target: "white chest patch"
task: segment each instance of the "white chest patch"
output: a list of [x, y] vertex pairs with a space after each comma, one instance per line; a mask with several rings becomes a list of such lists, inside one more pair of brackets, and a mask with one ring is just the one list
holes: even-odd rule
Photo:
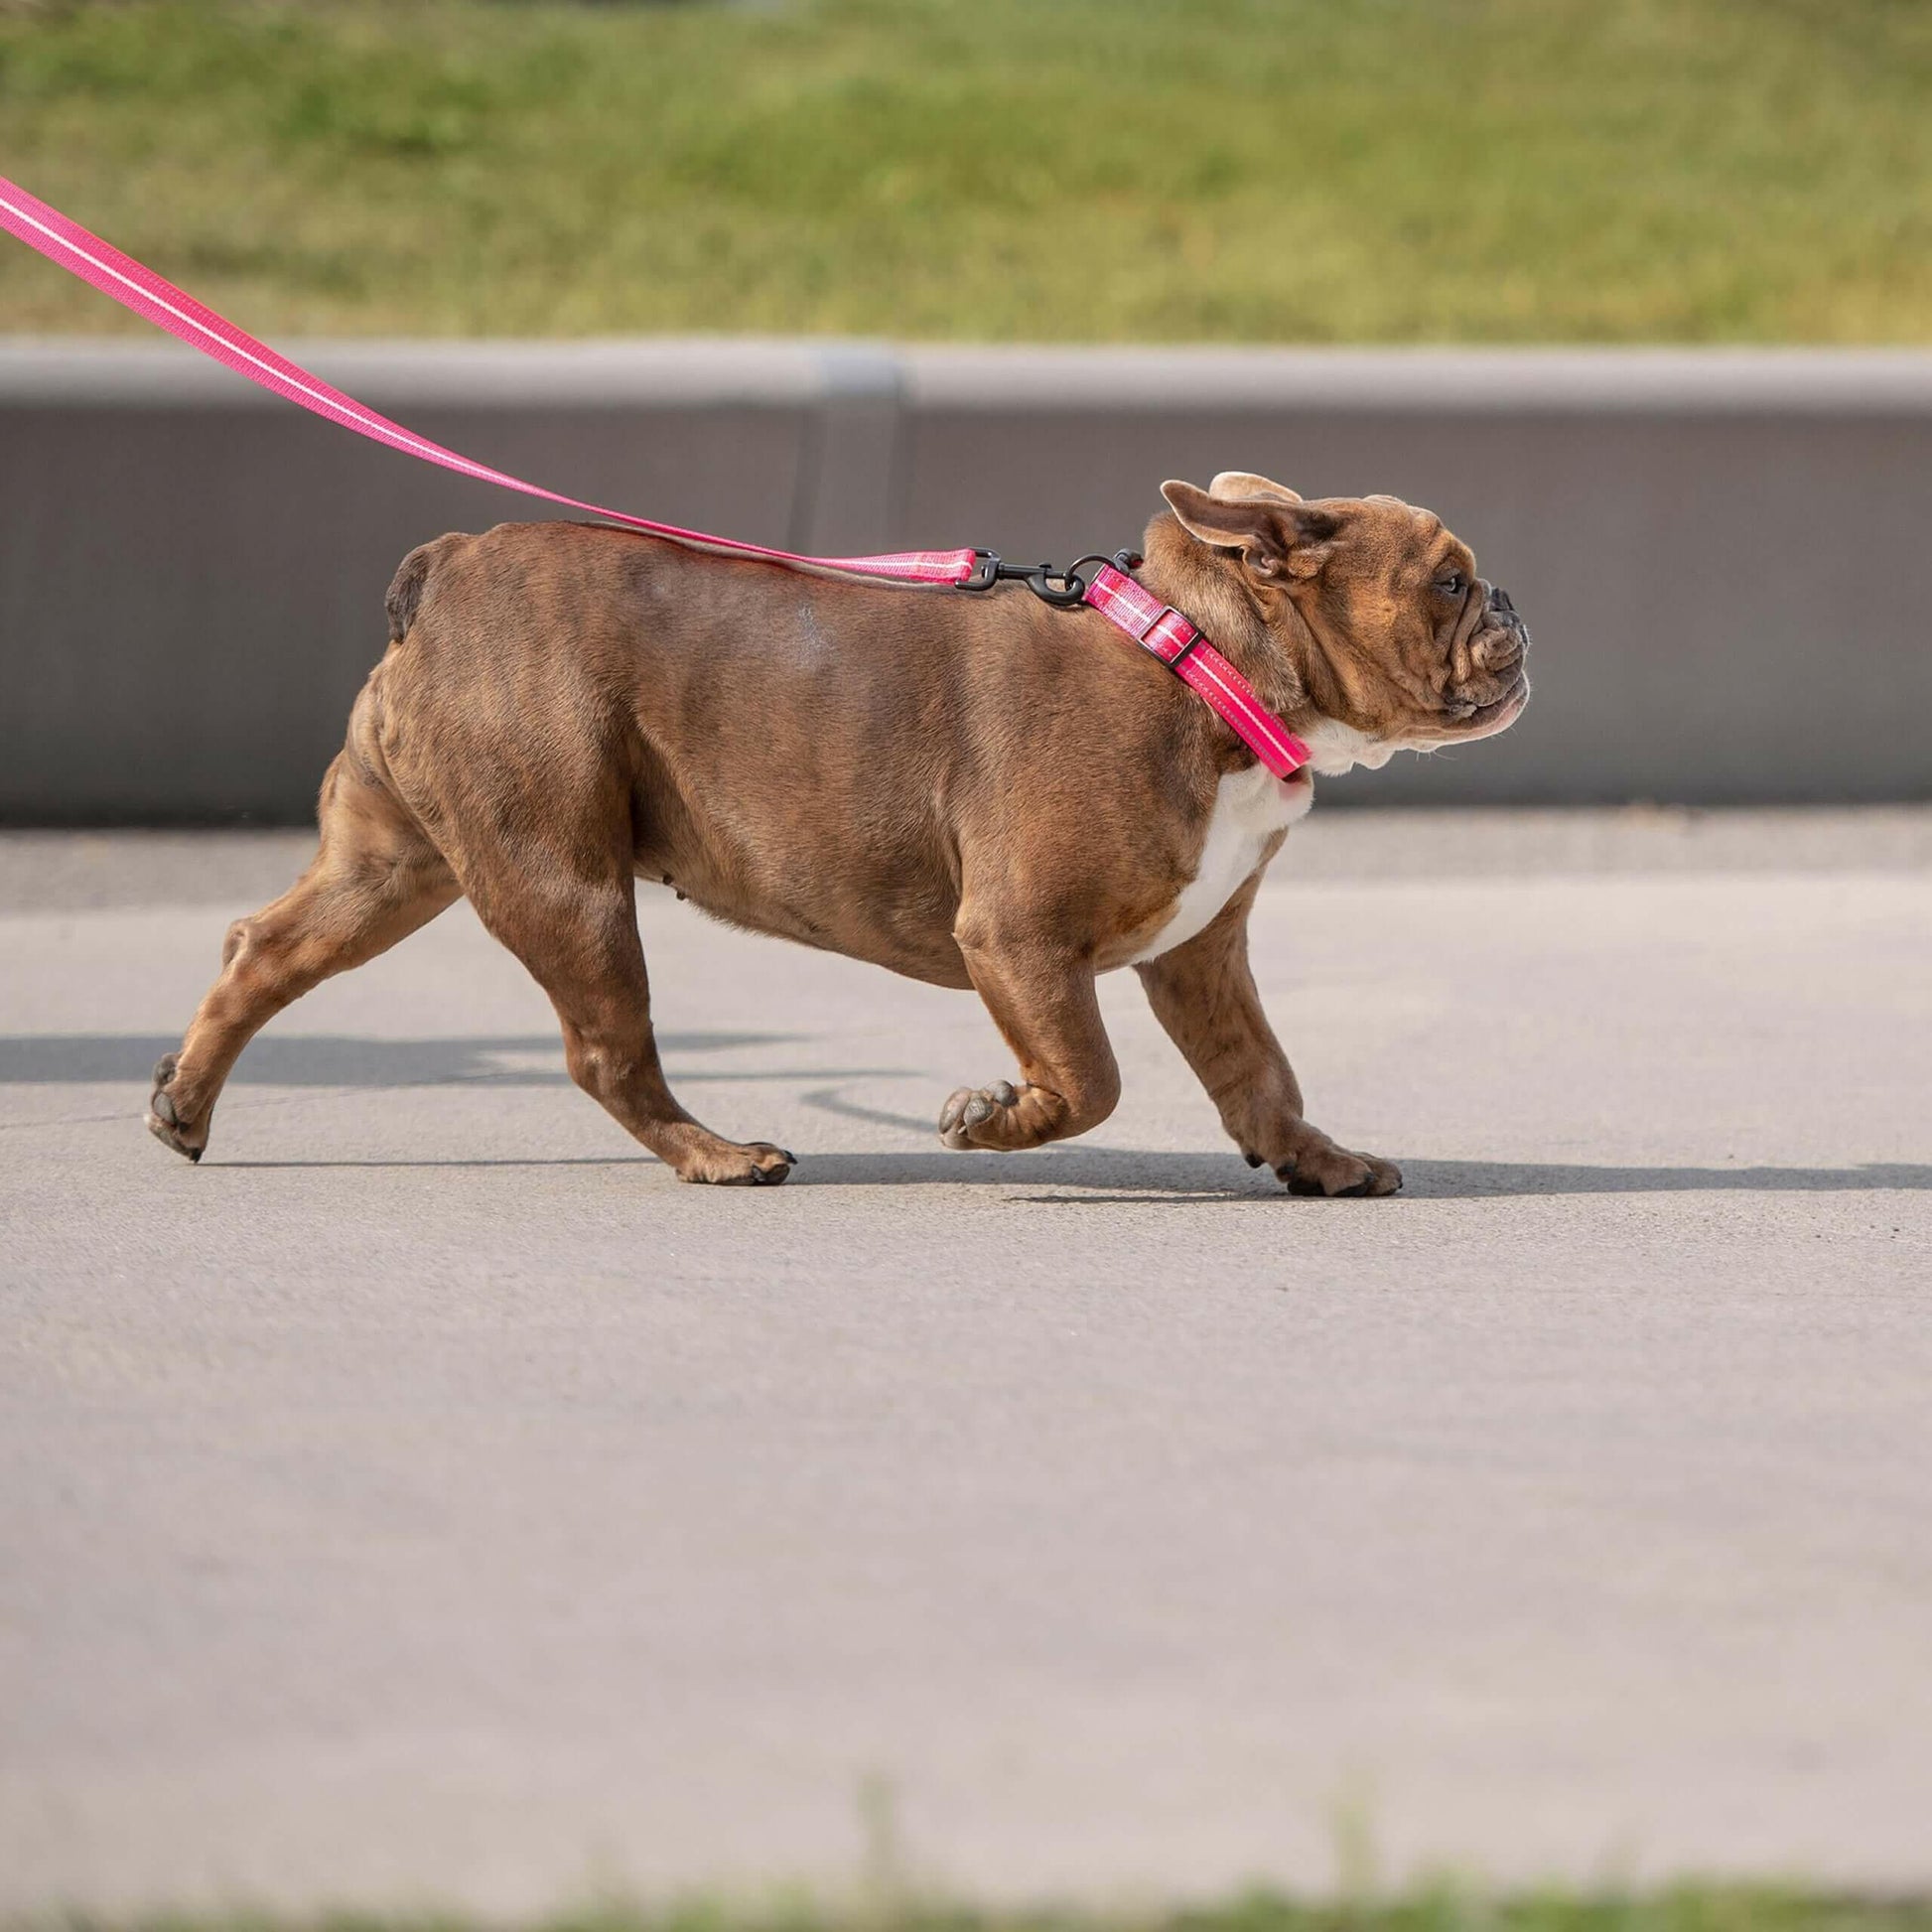
[[1291, 784], [1278, 781], [1266, 768], [1258, 764], [1220, 778], [1195, 875], [1178, 896], [1168, 919], [1148, 941], [1122, 963], [1130, 965], [1169, 952], [1195, 936], [1212, 920], [1259, 866], [1272, 841], [1311, 809], [1313, 785], [1306, 780]]

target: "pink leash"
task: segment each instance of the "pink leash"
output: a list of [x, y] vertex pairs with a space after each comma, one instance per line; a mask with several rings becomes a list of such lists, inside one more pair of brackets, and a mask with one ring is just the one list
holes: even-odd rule
[[[919, 585], [983, 590], [1002, 577], [1024, 577], [1040, 591], [1046, 570], [1021, 571], [975, 549], [902, 552], [852, 558], [810, 557], [695, 531], [606, 508], [520, 480], [425, 439], [369, 409], [250, 336], [136, 261], [0, 175], [0, 227], [158, 327], [273, 393], [346, 429], [432, 464], [634, 529], [736, 556], [832, 570]], [[1161, 660], [1210, 706], [1279, 779], [1309, 762], [1310, 749], [1265, 708], [1240, 672], [1180, 614], [1162, 604], [1120, 568], [1102, 563], [1090, 581], [1069, 572], [1048, 602], [1089, 605]]]

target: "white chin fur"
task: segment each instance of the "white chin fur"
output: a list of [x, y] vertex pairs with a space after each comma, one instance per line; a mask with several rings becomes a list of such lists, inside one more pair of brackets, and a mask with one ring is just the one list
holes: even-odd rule
[[1322, 719], [1315, 725], [1300, 734], [1311, 750], [1311, 768], [1320, 775], [1341, 776], [1357, 764], [1373, 769], [1384, 767], [1402, 745], [1374, 739], [1352, 727], [1334, 720]]
[[1498, 734], [1514, 723], [1523, 711], [1528, 695], [1526, 688], [1518, 700], [1478, 727], [1461, 727], [1451, 737], [1384, 740], [1375, 739], [1344, 723], [1324, 718], [1300, 734], [1312, 752], [1311, 766], [1317, 774], [1339, 776], [1356, 765], [1380, 770], [1399, 750], [1426, 754], [1441, 750], [1447, 744], [1467, 744]]

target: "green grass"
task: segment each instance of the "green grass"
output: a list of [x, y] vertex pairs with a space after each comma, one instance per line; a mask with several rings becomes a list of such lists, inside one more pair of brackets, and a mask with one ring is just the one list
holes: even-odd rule
[[[253, 328], [270, 333], [507, 335], [781, 331], [1003, 340], [1932, 342], [1932, 6], [1918, 0], [783, 0], [758, 5], [509, 4], [507, 0], [127, 0], [121, 5], [0, 0], [0, 168]], [[138, 328], [104, 300], [11, 242], [0, 249], [0, 331]]]

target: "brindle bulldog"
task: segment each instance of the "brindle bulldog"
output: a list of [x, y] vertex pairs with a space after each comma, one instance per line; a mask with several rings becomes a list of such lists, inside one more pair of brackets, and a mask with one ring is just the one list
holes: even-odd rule
[[[176, 1053], [159, 1064], [147, 1125], [172, 1148], [199, 1161], [225, 1077], [258, 1028], [325, 978], [369, 960], [467, 895], [483, 924], [526, 965], [556, 1006], [572, 1077], [686, 1181], [780, 1182], [795, 1162], [780, 1146], [730, 1143], [698, 1123], [669, 1093], [653, 1039], [633, 882], [662, 883], [722, 919], [980, 995], [1018, 1059], [1019, 1079], [954, 1091], [938, 1121], [947, 1148], [1025, 1149], [1087, 1131], [1110, 1115], [1120, 1083], [1096, 998], [1096, 975], [1130, 964], [1242, 1153], [1300, 1193], [1385, 1195], [1402, 1183], [1391, 1162], [1342, 1149], [1305, 1117], [1300, 1086], [1264, 1015], [1247, 960], [1247, 918], [1266, 866], [1313, 797], [1309, 770], [1279, 781], [1180, 681], [1092, 611], [1050, 609], [1017, 584], [975, 596], [786, 569], [605, 526], [542, 521], [439, 538], [406, 558], [389, 592], [390, 647], [365, 684], [321, 791], [319, 855], [288, 894], [227, 931], [220, 973]], [[1504, 730], [1527, 702], [1524, 624], [1437, 517], [1387, 496], [1310, 501], [1260, 477], [1230, 472], [1205, 490], [1173, 481], [1145, 539], [1144, 584], [1202, 627], [1328, 772]]]

